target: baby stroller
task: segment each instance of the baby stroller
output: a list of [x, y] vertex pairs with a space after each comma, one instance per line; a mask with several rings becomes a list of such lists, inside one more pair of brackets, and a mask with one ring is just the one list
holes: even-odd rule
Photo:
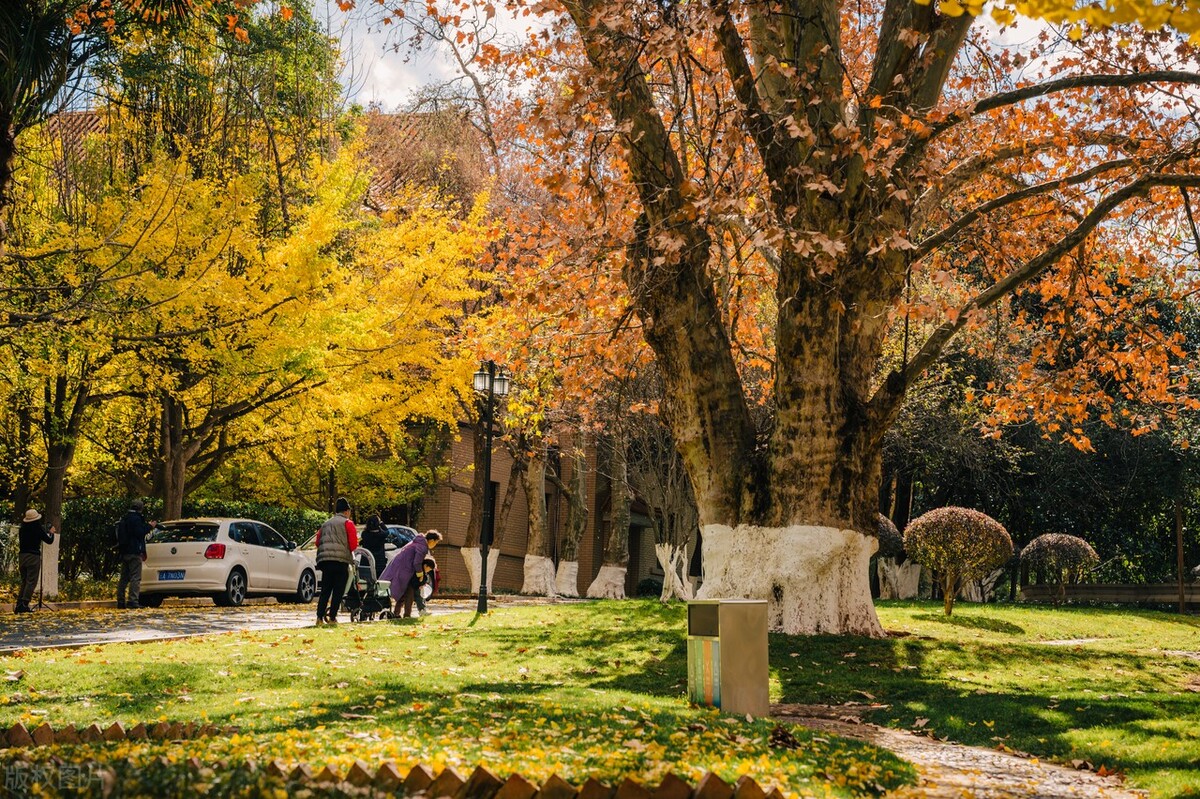
[[367, 550], [360, 547], [353, 552], [352, 570], [343, 603], [350, 614], [351, 621], [361, 621], [390, 618], [392, 605], [389, 593], [389, 581], [376, 579], [375, 561], [373, 555]]

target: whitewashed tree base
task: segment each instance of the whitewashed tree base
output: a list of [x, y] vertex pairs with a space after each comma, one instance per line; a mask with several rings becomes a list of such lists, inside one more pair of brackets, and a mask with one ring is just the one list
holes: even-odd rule
[[627, 568], [623, 566], [603, 565], [587, 590], [586, 594], [587, 598], [598, 598], [621, 599], [626, 598], [625, 589], [625, 581]]
[[[478, 594], [479, 589], [479, 581], [481, 557], [481, 550], [477, 547], [462, 547], [460, 551], [467, 571], [470, 585], [470, 593]], [[489, 594], [494, 592], [495, 588], [494, 576], [498, 560], [498, 553], [494, 550], [489, 550], [488, 561], [488, 582]]]
[[686, 575], [687, 565], [687, 553], [685, 547], [676, 547], [668, 543], [664, 544], [655, 543], [655, 550], [657, 559], [664, 573], [663, 586], [660, 601], [666, 603], [674, 599], [678, 599], [686, 601], [693, 598], [692, 586]]
[[851, 634], [884, 637], [870, 594], [869, 560], [879, 546], [876, 537], [830, 527], [798, 526], [774, 528], [740, 525], [735, 529], [725, 525], [707, 525], [702, 528], [704, 581], [696, 599], [742, 598], [767, 600], [769, 629], [790, 634]]
[[921, 565], [910, 559], [899, 565], [894, 558], [880, 557], [877, 561], [877, 572], [880, 588], [880, 599], [908, 600], [917, 598], [920, 584]]
[[1005, 569], [1001, 568], [994, 571], [980, 581], [965, 581], [958, 591], [958, 599], [971, 602], [986, 602], [993, 597], [996, 585], [1000, 578], [1005, 573]]
[[524, 562], [524, 582], [520, 593], [525, 594], [552, 597], [556, 595], [556, 575], [554, 563], [551, 558], [542, 556], [526, 555]]
[[59, 592], [59, 553], [61, 536], [56, 533], [53, 544], [44, 544], [42, 548], [42, 565], [39, 586], [41, 594], [45, 599], [55, 599]]
[[577, 561], [559, 561], [555, 582], [556, 593], [561, 596], [572, 597], [578, 597], [578, 573], [579, 565]]

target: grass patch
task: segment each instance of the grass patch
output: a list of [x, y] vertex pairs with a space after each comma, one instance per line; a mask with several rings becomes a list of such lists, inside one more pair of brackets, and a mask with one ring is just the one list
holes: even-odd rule
[[[799, 749], [775, 749], [768, 744], [772, 723], [725, 717], [687, 704], [683, 606], [665, 607], [652, 600], [499, 609], [480, 619], [468, 614], [412, 622], [380, 622], [331, 628], [228, 634], [149, 644], [129, 643], [3, 657], [4, 670], [25, 673], [0, 696], [0, 725], [75, 724], [193, 720], [241, 727], [235, 736], [174, 743], [141, 742], [37, 749], [2, 754], [10, 767], [17, 757], [110, 764], [125, 795], [261, 794], [283, 788], [260, 771], [253, 775], [224, 766], [251, 757], [347, 768], [356, 759], [454, 767], [464, 774], [480, 763], [503, 775], [515, 772], [540, 781], [555, 773], [577, 784], [590, 776], [615, 784], [629, 776], [653, 786], [670, 771], [694, 782], [709, 769], [731, 782], [745, 773], [792, 796], [867, 796], [914, 779], [913, 770], [890, 754], [871, 747], [794, 728]], [[197, 783], [184, 764], [193, 756], [212, 766]]]
[[974, 745], [1006, 747], [1062, 762], [1079, 759], [1127, 774], [1134, 786], [1149, 789], [1153, 797], [1200, 798], [1200, 618], [1149, 611], [956, 603], [953, 616], [946, 618], [935, 603], [881, 603], [877, 610], [886, 629], [909, 634], [884, 640], [771, 636], [771, 663], [780, 685], [772, 700], [802, 703], [866, 702], [863, 691], [889, 706], [869, 720], [902, 729], [921, 723], [940, 737]]
[[[192, 720], [241, 726], [235, 737], [166, 744], [146, 742], [30, 750], [27, 756], [113, 763], [130, 795], [194, 795], [197, 783], [181, 764], [194, 755], [209, 765], [248, 757], [347, 767], [356, 758], [468, 770], [481, 763], [502, 774], [520, 772], [536, 780], [554, 773], [578, 783], [590, 775], [615, 784], [628, 776], [653, 785], [670, 770], [692, 781], [709, 768], [731, 781], [744, 772], [796, 795], [864, 796], [913, 779], [911, 769], [880, 750], [793, 729], [802, 748], [784, 751], [768, 746], [771, 723], [725, 717], [687, 704], [684, 607], [632, 601], [496, 609], [484, 619], [465, 614], [411, 623], [344, 624], [337, 628], [227, 634], [152, 644], [120, 644], [2, 658], [5, 671], [25, 673], [0, 696], [0, 725]], [[904, 729], [919, 725], [943, 738], [975, 745], [1004, 747], [1063, 762], [1079, 759], [1123, 773], [1157, 799], [1200, 796], [1200, 619], [1150, 611], [959, 604], [948, 619], [934, 603], [882, 603], [878, 609], [885, 628], [905, 635], [884, 639], [771, 636], [772, 700], [794, 703], [880, 702], [872, 721]], [[199, 784], [218, 793], [256, 795], [272, 787], [265, 777], [217, 767]]]

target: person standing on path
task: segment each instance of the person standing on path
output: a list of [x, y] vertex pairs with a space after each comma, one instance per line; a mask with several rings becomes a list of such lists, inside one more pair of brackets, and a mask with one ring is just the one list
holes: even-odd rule
[[415, 598], [420, 616], [430, 615], [419, 592], [418, 573], [422, 570], [424, 560], [428, 553], [437, 546], [441, 539], [441, 534], [435, 530], [430, 530], [403, 547], [394, 557], [382, 574], [380, 579], [389, 580], [389, 593], [395, 603], [394, 615], [400, 617], [403, 604], [403, 618], [409, 618], [412, 614], [412, 605]]
[[323, 524], [317, 534], [316, 541], [317, 548], [316, 565], [321, 574], [321, 583], [317, 606], [317, 626], [337, 623], [337, 618], [352, 563], [352, 553], [358, 546], [356, 527], [349, 517], [351, 508], [347, 498], [339, 497], [335, 504], [335, 514]]
[[117, 591], [117, 609], [139, 609], [139, 604], [142, 563], [147, 559], [146, 539], [152, 529], [157, 526], [157, 522], [146, 522], [144, 515], [144, 501], [139, 498], [133, 500], [127, 513], [117, 524], [117, 536], [118, 552], [121, 563]]
[[387, 528], [378, 514], [373, 514], [368, 519], [362, 538], [361, 546], [371, 553], [375, 566], [375, 578], [379, 580], [386, 565], [386, 546]]
[[53, 544], [56, 530], [52, 524], [47, 530], [40, 513], [35, 509], [31, 508], [26, 511], [19, 529], [19, 569], [21, 581], [17, 601], [13, 611], [17, 613], [27, 613], [32, 612], [30, 605], [34, 591], [41, 577], [42, 555], [42, 544]]

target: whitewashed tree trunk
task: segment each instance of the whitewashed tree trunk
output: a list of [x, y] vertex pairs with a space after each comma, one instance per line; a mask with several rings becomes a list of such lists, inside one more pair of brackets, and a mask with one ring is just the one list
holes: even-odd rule
[[669, 544], [655, 544], [655, 550], [658, 561], [664, 572], [663, 588], [660, 599], [665, 604], [674, 598], [686, 601], [693, 598], [692, 586], [687, 577], [687, 554], [686, 547], [676, 547]]
[[61, 536], [56, 533], [53, 544], [42, 544], [42, 561], [39, 588], [45, 599], [55, 599], [59, 592], [59, 553]]
[[921, 566], [910, 558], [902, 564], [898, 564], [894, 558], [880, 557], [877, 562], [877, 571], [880, 587], [880, 599], [917, 599], [920, 584]]
[[[481, 550], [477, 547], [462, 547], [460, 551], [468, 574], [470, 585], [470, 592], [478, 594], [479, 589], [479, 580], [481, 556]], [[488, 567], [488, 580], [489, 594], [494, 593], [495, 589], [494, 575], [498, 561], [498, 552], [489, 548]]]
[[577, 561], [559, 561], [555, 582], [556, 593], [561, 596], [574, 597], [579, 597], [578, 584], [578, 573], [579, 565]]
[[556, 595], [556, 575], [554, 563], [551, 558], [537, 555], [526, 555], [524, 562], [524, 582], [521, 590], [522, 594], [545, 596], [552, 597]]
[[958, 593], [958, 598], [970, 602], [985, 602], [991, 599], [994, 594], [995, 585], [1006, 571], [1002, 568], [994, 571], [980, 581], [965, 581]]
[[705, 581], [697, 595], [697, 599], [744, 598], [768, 600], [769, 629], [790, 634], [855, 634], [883, 638], [884, 634], [871, 600], [868, 579], [870, 558], [879, 545], [877, 539], [851, 530], [809, 526], [774, 527], [707, 525], [702, 528]]
[[625, 589], [625, 582], [627, 566], [603, 565], [599, 571], [596, 577], [587, 590], [586, 594], [587, 598], [599, 598], [622, 599], [626, 598]]

